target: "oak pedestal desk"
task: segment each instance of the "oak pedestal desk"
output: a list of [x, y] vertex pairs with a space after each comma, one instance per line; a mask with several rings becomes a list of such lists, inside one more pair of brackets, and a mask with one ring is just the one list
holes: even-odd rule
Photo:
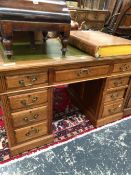
[[[68, 45], [68, 52], [66, 57], [61, 58], [61, 53], [56, 54], [57, 50], [57, 44], [53, 41], [47, 40], [47, 46], [46, 55], [39, 55], [23, 53], [24, 49], [12, 60], [7, 60], [1, 56], [0, 59], [0, 95], [4, 113], [4, 118], [11, 154], [14, 155], [48, 143], [53, 142], [52, 125], [52, 116], [53, 88], [60, 85], [69, 85], [69, 90], [71, 97], [74, 101], [95, 126], [101, 126], [122, 118], [124, 114], [123, 113], [125, 109], [124, 105], [126, 104], [129, 97], [130, 89], [131, 63], [131, 56], [97, 59], [82, 52]], [[28, 50], [27, 45], [25, 48]]]

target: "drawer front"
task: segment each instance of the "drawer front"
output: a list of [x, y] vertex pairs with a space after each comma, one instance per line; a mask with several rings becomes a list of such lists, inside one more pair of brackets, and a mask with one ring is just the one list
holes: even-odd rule
[[56, 71], [55, 74], [55, 82], [65, 81], [72, 80], [80, 79], [84, 78], [82, 79], [95, 76], [97, 76], [95, 77], [108, 74], [109, 68], [109, 66], [107, 65], [103, 66], [89, 67], [76, 69], [66, 70]]
[[47, 102], [47, 90], [43, 91], [42, 91], [30, 93], [23, 94], [14, 96], [10, 96], [9, 99], [10, 104], [10, 108], [13, 110], [24, 108], [26, 108], [37, 105], [42, 104]]
[[125, 89], [121, 89], [123, 90], [119, 90], [111, 92], [107, 94], [104, 101], [107, 102], [112, 101], [123, 98], [124, 97]]
[[105, 105], [104, 108], [102, 117], [106, 117], [112, 115], [113, 115], [122, 111], [122, 107], [123, 101], [121, 101], [117, 102], [119, 101], [115, 102], [114, 103], [109, 105]]
[[16, 129], [15, 132], [16, 142], [18, 143], [26, 141], [30, 139], [31, 139], [44, 135], [46, 135], [48, 132], [47, 122], [42, 122], [44, 123], [41, 123], [27, 127], [22, 128], [20, 129]]
[[128, 63], [124, 63], [114, 64], [113, 74], [114, 73], [124, 73], [125, 71], [125, 73], [129, 71], [131, 71], [131, 62], [126, 62]]
[[32, 124], [32, 123], [47, 119], [47, 110], [48, 110], [47, 106], [43, 106], [45, 107], [40, 107], [28, 110], [18, 112], [14, 113], [12, 113], [13, 126], [16, 127], [20, 127], [26, 125]]
[[86, 18], [86, 20], [95, 21], [105, 21], [105, 19], [106, 15], [101, 13], [102, 14], [98, 13], [89, 13]]
[[129, 79], [129, 77], [116, 77], [118, 78], [113, 78], [109, 80], [108, 85], [108, 89], [113, 88], [115, 88], [128, 85]]
[[6, 79], [7, 89], [17, 88], [28, 87], [32, 87], [33, 85], [42, 84], [48, 83], [48, 76], [47, 72], [45, 73], [38, 73], [25, 75], [11, 76], [7, 76]]
[[103, 28], [104, 24], [104, 22], [100, 22], [90, 21], [86, 23], [87, 28], [90, 29], [94, 29], [98, 30]]

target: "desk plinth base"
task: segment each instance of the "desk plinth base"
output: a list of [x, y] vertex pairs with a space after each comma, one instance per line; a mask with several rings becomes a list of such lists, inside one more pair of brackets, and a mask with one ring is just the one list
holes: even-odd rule
[[94, 116], [90, 114], [87, 112], [89, 111], [85, 112], [85, 114], [94, 126], [97, 127], [104, 126], [105, 125], [116, 121], [122, 119], [123, 115], [123, 113], [119, 113], [112, 115], [109, 116], [104, 118], [96, 119], [92, 117]]
[[38, 147], [43, 146], [47, 144], [51, 143], [55, 140], [54, 139], [53, 135], [48, 135], [46, 136], [37, 138], [37, 139], [23, 143], [16, 146], [10, 148], [11, 154], [13, 156], [17, 155], [24, 152], [32, 149]]
[[131, 114], [131, 107], [129, 108], [124, 109], [124, 116], [127, 116]]

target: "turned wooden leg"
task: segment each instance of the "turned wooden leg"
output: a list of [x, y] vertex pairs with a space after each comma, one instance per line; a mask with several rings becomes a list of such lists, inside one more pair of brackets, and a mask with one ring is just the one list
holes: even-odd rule
[[1, 25], [1, 30], [3, 42], [4, 50], [4, 54], [10, 59], [11, 58], [13, 54], [12, 45], [13, 32], [13, 28], [11, 23], [2, 22]]
[[48, 38], [48, 32], [42, 32], [43, 36], [43, 42], [47, 42], [46, 41]]
[[35, 33], [32, 31], [30, 31], [29, 34], [30, 39], [30, 43], [31, 49], [36, 49], [35, 42]]
[[61, 33], [61, 37], [60, 37], [62, 45], [62, 55], [65, 56], [67, 49], [68, 41], [68, 37], [67, 33]]
[[0, 42], [4, 41], [2, 39], [1, 31], [0, 33]]

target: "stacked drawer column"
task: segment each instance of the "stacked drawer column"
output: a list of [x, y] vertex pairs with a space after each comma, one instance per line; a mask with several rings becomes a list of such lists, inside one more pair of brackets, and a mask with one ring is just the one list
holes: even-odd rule
[[20, 71], [18, 75], [11, 73], [3, 76], [4, 82], [4, 86], [6, 89], [6, 93], [1, 96], [2, 101], [4, 110], [4, 118], [8, 137], [9, 145], [12, 155], [14, 155], [45, 144], [52, 142], [53, 140], [51, 125], [52, 121], [52, 88], [47, 88], [48, 84], [48, 71], [41, 71], [35, 71], [34, 73], [26, 71], [24, 75]]
[[109, 78], [107, 78], [106, 83], [105, 89], [103, 93], [103, 105], [101, 105], [100, 114], [99, 112], [99, 117], [96, 123], [96, 126], [100, 126], [117, 120], [122, 118], [123, 116], [123, 112], [124, 104], [126, 100], [126, 94], [129, 84], [130, 75], [131, 67], [131, 62], [126, 62], [128, 63], [122, 63], [114, 64], [113, 72]]

